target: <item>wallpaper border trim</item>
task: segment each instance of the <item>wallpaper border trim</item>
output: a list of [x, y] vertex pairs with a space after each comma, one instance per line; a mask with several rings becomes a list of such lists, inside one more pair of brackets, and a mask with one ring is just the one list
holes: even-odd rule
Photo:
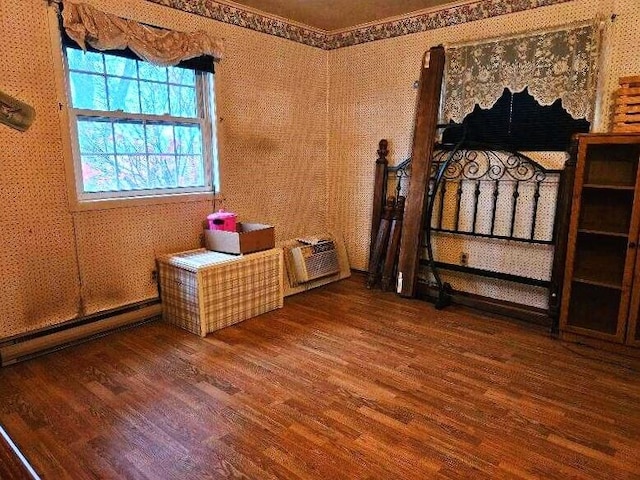
[[246, 9], [212, 0], [145, 0], [150, 2], [208, 18], [225, 23], [290, 40], [310, 46], [326, 50], [330, 50], [437, 29], [524, 11], [574, 1], [572, 0], [511, 0], [508, 5], [502, 0], [482, 0], [417, 14], [397, 19], [384, 21], [333, 33], [320, 31], [291, 23], [279, 18], [268, 16]]
[[287, 22], [283, 19], [268, 16], [249, 10], [211, 0], [145, 0], [150, 2], [208, 18], [225, 23], [290, 40], [310, 46], [327, 50], [327, 33]]

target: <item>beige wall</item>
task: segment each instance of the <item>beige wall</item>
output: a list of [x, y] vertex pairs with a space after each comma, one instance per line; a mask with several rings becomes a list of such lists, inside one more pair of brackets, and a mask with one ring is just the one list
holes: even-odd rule
[[[0, 291], [0, 338], [19, 334], [87, 314], [158, 296], [151, 276], [155, 254], [198, 247], [202, 219], [214, 209], [211, 201], [120, 208], [86, 212], [71, 212], [68, 207], [62, 139], [68, 133], [60, 126], [52, 50], [47, 15], [45, 0], [0, 0], [0, 89], [34, 106], [38, 115], [32, 127], [24, 134], [0, 125], [0, 269], [3, 273], [3, 287]], [[223, 202], [224, 206], [239, 213], [241, 219], [275, 224], [278, 238], [289, 238], [311, 231], [322, 231], [327, 227], [326, 98], [327, 53], [319, 49], [199, 17], [140, 0], [97, 0], [89, 2], [112, 13], [179, 30], [205, 29], [226, 39], [226, 56], [216, 69]]]
[[[603, 66], [603, 104], [607, 121], [611, 94], [617, 85], [619, 75], [640, 74], [640, 54], [635, 37], [640, 29], [640, 3], [636, 0], [577, 0], [570, 2], [445, 28], [329, 51], [330, 84], [329, 91], [330, 106], [329, 113], [330, 134], [329, 151], [330, 224], [344, 231], [352, 268], [367, 269], [373, 174], [378, 140], [384, 138], [389, 139], [391, 164], [396, 164], [410, 156], [416, 96], [416, 90], [411, 86], [418, 78], [422, 54], [432, 46], [440, 44], [449, 45], [536, 30], [601, 16], [608, 19], [614, 11], [618, 15], [615, 22], [608, 21], [606, 60]], [[548, 248], [533, 250], [528, 247], [516, 247], [505, 253], [504, 243], [475, 242], [449, 237], [437, 243], [439, 257], [456, 263], [462, 250], [469, 254], [470, 264], [482, 268], [497, 266], [506, 271], [535, 276], [550, 269], [551, 253]], [[543, 289], [526, 290], [516, 285], [477, 279], [464, 280], [450, 276], [448, 280], [467, 291], [543, 307], [546, 303], [546, 295]]]
[[[640, 29], [640, 6], [636, 0], [581, 0], [432, 31], [368, 43], [328, 52], [264, 34], [202, 18], [140, 0], [90, 0], [104, 10], [150, 23], [187, 31], [200, 27], [226, 39], [227, 54], [216, 71], [223, 201], [217, 203], [238, 212], [242, 219], [274, 223], [279, 240], [332, 227], [343, 230], [353, 268], [366, 268], [375, 152], [379, 138], [390, 139], [392, 163], [409, 157], [416, 92], [411, 86], [418, 76], [420, 57], [430, 46], [498, 36], [617, 13], [617, 19], [610, 27], [603, 91], [605, 108], [619, 76], [640, 73], [640, 53], [635, 36]], [[67, 131], [60, 127], [53, 58], [45, 0], [0, 0], [0, 89], [36, 107], [37, 120], [25, 134], [0, 125], [0, 246], [0, 268], [3, 273], [3, 287], [0, 291], [0, 339], [84, 315], [156, 296], [151, 276], [155, 254], [197, 247], [201, 221], [214, 207], [211, 202], [180, 203], [73, 213], [68, 208], [62, 140]], [[481, 293], [520, 299], [521, 292], [509, 285], [474, 286]], [[526, 250], [500, 260], [506, 269], [532, 256]], [[455, 255], [467, 245], [447, 241], [441, 250]], [[540, 293], [531, 303], [541, 303]]]

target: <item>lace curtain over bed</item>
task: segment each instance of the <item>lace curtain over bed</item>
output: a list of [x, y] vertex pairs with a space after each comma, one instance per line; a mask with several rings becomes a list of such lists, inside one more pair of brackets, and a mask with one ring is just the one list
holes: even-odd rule
[[221, 39], [213, 37], [202, 31], [187, 33], [167, 30], [150, 26], [102, 12], [89, 5], [64, 2], [62, 11], [63, 25], [68, 36], [76, 42], [81, 48], [86, 49], [87, 44], [100, 51], [129, 49], [143, 60], [163, 66], [172, 66], [189, 59], [206, 55], [218, 60], [222, 58], [223, 44]]
[[461, 123], [465, 116], [472, 112], [476, 104], [485, 109], [491, 108], [507, 87], [513, 93], [522, 91], [527, 87], [530, 94], [542, 105], [550, 105], [558, 99], [562, 99], [562, 105], [573, 118], [593, 120], [596, 96], [598, 60], [600, 44], [599, 28], [595, 23], [541, 33], [505, 39], [498, 39], [477, 44], [448, 48], [445, 70], [444, 120]]

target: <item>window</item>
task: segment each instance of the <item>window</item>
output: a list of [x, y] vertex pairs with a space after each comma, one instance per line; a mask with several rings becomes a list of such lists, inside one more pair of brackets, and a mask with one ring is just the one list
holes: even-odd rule
[[78, 200], [100, 200], [113, 198], [213, 191], [216, 165], [216, 147], [214, 127], [214, 105], [213, 74], [182, 67], [161, 67], [146, 62], [108, 53], [84, 51], [71, 47], [65, 47], [68, 99], [74, 157], [74, 167]]

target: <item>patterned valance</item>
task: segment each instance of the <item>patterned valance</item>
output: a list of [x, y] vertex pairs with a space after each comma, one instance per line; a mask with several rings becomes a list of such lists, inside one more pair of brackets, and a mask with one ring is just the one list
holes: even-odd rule
[[558, 99], [562, 99], [562, 105], [573, 118], [593, 120], [596, 96], [598, 61], [600, 45], [600, 33], [597, 24], [590, 24], [505, 39], [499, 39], [447, 49], [445, 72], [444, 121], [461, 123], [465, 116], [472, 112], [476, 104], [485, 109], [491, 108], [507, 88], [512, 92], [520, 92], [527, 88], [530, 94], [542, 105], [550, 105]]
[[212, 61], [221, 59], [223, 51], [222, 40], [211, 36], [203, 31], [188, 33], [167, 30], [150, 26], [103, 12], [85, 4], [78, 4], [64, 1], [62, 14], [63, 25], [68, 36], [84, 49], [89, 45], [97, 50], [122, 50], [129, 49], [140, 58], [155, 64], [166, 66], [174, 66], [183, 61], [198, 57], [207, 56], [212, 57]]

